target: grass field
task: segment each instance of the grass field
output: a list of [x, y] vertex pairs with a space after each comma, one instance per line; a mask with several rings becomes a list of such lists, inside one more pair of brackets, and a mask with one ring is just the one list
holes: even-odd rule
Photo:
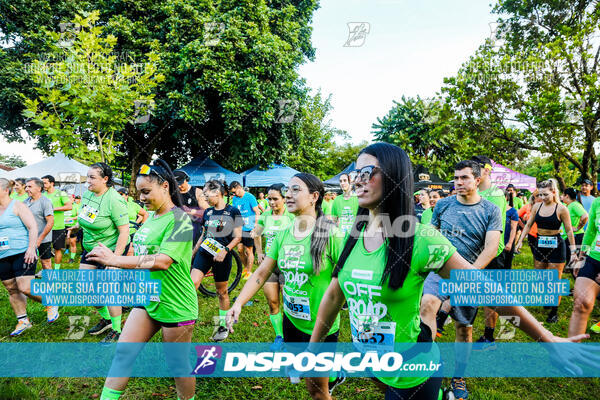
[[[469, 378], [467, 382], [470, 393], [469, 399], [495, 400], [532, 399], [600, 399], [600, 379], [492, 378]], [[259, 379], [239, 378], [206, 378], [197, 380], [196, 399], [305, 399], [310, 398], [303, 384], [294, 385], [284, 378], [263, 378]], [[0, 378], [0, 399], [65, 399], [98, 399], [105, 380], [95, 378]], [[9, 336], [15, 325], [15, 317], [9, 304], [6, 290], [0, 288], [0, 342], [70, 342], [66, 337], [69, 329], [68, 315], [90, 315], [90, 325], [95, 324], [100, 316], [90, 307], [62, 307], [60, 319], [51, 325], [46, 325], [46, 316], [43, 306], [29, 301], [28, 312], [34, 327], [19, 337], [13, 338]], [[227, 340], [242, 342], [271, 342], [274, 337], [268, 314], [268, 308], [262, 292], [255, 296], [253, 305], [244, 308], [240, 323], [236, 327], [236, 332]], [[157, 399], [176, 399], [174, 381], [168, 378], [136, 378], [131, 380], [122, 398], [126, 400]], [[374, 384], [366, 379], [350, 379], [336, 390], [334, 399], [383, 399], [383, 395], [376, 389]], [[193, 342], [208, 342], [212, 333], [212, 319], [217, 307], [216, 299], [203, 297], [199, 294], [199, 316], [194, 333]], [[552, 332], [562, 336], [566, 335], [572, 307], [572, 297], [565, 297], [561, 303], [558, 323], [548, 326]], [[512, 268], [532, 268], [532, 257], [526, 245], [521, 255], [517, 255]], [[340, 333], [340, 341], [350, 341], [347, 312], [343, 312]], [[483, 333], [483, 312], [480, 312], [475, 323], [474, 340]], [[448, 324], [445, 335], [439, 341], [450, 342], [454, 341], [454, 327]], [[533, 307], [529, 310], [540, 320], [544, 322], [546, 312], [539, 307]], [[528, 342], [529, 338], [518, 331], [513, 341]], [[596, 306], [590, 322], [600, 320], [600, 310]], [[64, 264], [62, 268], [78, 268], [78, 257], [75, 263]], [[87, 335], [81, 341], [95, 342], [100, 339]], [[600, 335], [590, 339], [600, 342]], [[239, 291], [239, 286], [231, 296], [236, 296]], [[153, 340], [161, 341], [160, 333]]]

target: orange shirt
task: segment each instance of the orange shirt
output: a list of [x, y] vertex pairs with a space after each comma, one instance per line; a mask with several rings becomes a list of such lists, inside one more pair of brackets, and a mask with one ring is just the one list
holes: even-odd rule
[[[529, 219], [531, 212], [531, 207], [532, 207], [530, 203], [528, 203], [519, 209], [518, 214], [521, 219], [522, 217], [525, 222]], [[537, 224], [533, 223], [529, 232], [529, 236], [530, 235], [537, 237]]]

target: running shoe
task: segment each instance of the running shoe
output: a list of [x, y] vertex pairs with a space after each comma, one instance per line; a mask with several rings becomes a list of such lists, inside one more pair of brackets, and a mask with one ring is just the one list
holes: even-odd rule
[[25, 330], [29, 329], [33, 326], [32, 325], [28, 318], [24, 318], [26, 319], [19, 319], [16, 326], [14, 331], [10, 333], [10, 336], [17, 336], [22, 334]]
[[248, 271], [243, 271], [242, 275], [242, 279], [244, 280], [248, 280], [252, 275], [252, 273]]
[[348, 304], [346, 300], [342, 306], [342, 310], [348, 310]]
[[104, 332], [108, 329], [112, 329], [112, 323], [110, 320], [102, 318], [95, 326], [88, 330], [89, 335], [98, 335]]
[[443, 335], [444, 331], [443, 326], [442, 328], [438, 328], [436, 332], [436, 336], [437, 338], [441, 338]]
[[329, 381], [328, 384], [329, 390], [329, 394], [331, 395], [336, 387], [343, 383], [346, 379], [346, 375], [343, 371], [339, 371], [341, 372], [338, 372], [338, 375], [334, 381]]
[[550, 314], [547, 316], [546, 323], [556, 323], [558, 321], [558, 317], [557, 314]]
[[278, 335], [270, 346], [270, 351], [275, 352], [281, 350], [283, 346], [284, 342], [283, 337]]
[[55, 321], [59, 318], [58, 306], [46, 306], [47, 318], [47, 322], [50, 323], [54, 322]]
[[451, 389], [453, 393], [456, 400], [466, 400], [468, 397], [468, 393], [466, 385], [466, 382], [464, 378], [452, 378], [451, 383]]
[[212, 338], [213, 341], [218, 342], [224, 341], [228, 336], [229, 332], [227, 328], [223, 326], [219, 326]]
[[600, 334], [600, 322], [598, 322], [598, 323], [594, 325], [590, 328], [591, 332], [595, 333]]
[[109, 344], [118, 342], [120, 335], [120, 333], [112, 329], [111, 329], [107, 335], [99, 342], [102, 344]]
[[481, 336], [473, 345], [473, 350], [475, 351], [479, 351], [492, 350], [497, 348], [495, 340], [490, 340], [484, 336]]
[[35, 277], [33, 278], [40, 279], [42, 278], [42, 271], [44, 270], [41, 270], [33, 276]]

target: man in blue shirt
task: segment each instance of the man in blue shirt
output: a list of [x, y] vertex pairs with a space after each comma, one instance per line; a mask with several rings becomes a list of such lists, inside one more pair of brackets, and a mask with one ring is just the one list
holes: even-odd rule
[[232, 206], [238, 209], [244, 221], [242, 229], [242, 240], [238, 246], [238, 252], [240, 255], [244, 268], [242, 279], [248, 279], [252, 273], [252, 268], [254, 261], [254, 241], [250, 233], [254, 228], [256, 217], [260, 215], [260, 210], [255, 196], [250, 193], [245, 191], [241, 184], [237, 181], [233, 181], [230, 186], [230, 192], [234, 194], [232, 201]]

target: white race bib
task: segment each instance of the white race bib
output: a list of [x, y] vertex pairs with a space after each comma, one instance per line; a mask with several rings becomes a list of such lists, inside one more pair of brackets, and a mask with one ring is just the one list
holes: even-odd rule
[[296, 296], [290, 296], [283, 292], [284, 307], [288, 314], [295, 318], [309, 321], [311, 320], [309, 300], [308, 297]]
[[538, 236], [538, 247], [543, 248], [558, 248], [558, 238], [555, 236]]
[[79, 217], [85, 221], [93, 224], [98, 215], [99, 210], [96, 209], [88, 205], [84, 205], [81, 212], [80, 211]]
[[0, 250], [8, 250], [10, 249], [9, 238], [7, 237], [0, 237]]
[[363, 344], [386, 346], [394, 347], [395, 339], [396, 322], [386, 322], [378, 321], [376, 317], [368, 315], [360, 315], [355, 318], [351, 318], [351, 327], [353, 342], [357, 342]]
[[214, 256], [215, 256], [221, 252], [221, 251], [225, 251], [225, 246], [224, 246], [213, 238], [206, 238], [202, 243], [200, 247], [201, 247], [207, 251]]

